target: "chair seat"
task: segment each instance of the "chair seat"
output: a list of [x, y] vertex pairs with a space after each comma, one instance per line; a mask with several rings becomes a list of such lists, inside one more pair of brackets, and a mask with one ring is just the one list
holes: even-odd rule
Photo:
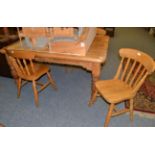
[[34, 63], [34, 67], [35, 73], [27, 76], [24, 76], [23, 79], [28, 80], [32, 80], [30, 81], [35, 80], [36, 80], [44, 74], [48, 72], [50, 68], [49, 67], [49, 66], [44, 64]]
[[134, 96], [133, 91], [133, 89], [129, 86], [123, 82], [117, 79], [114, 79], [110, 80], [105, 80], [97, 81], [95, 85], [96, 85], [96, 87], [102, 96], [110, 103], [118, 103], [124, 100], [126, 100], [132, 98]]

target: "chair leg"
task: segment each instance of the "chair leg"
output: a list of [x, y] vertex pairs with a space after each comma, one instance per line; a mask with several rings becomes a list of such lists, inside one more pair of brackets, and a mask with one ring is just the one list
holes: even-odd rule
[[57, 88], [56, 84], [51, 75], [48, 71], [47, 74], [47, 75], [52, 87], [56, 90], [57, 90]]
[[112, 113], [114, 109], [114, 104], [111, 104], [109, 107], [107, 115], [105, 120], [104, 127], [107, 127], [110, 121], [112, 114]]
[[33, 93], [34, 91], [35, 104], [38, 108], [39, 105], [38, 98], [38, 92], [36, 86], [36, 82], [34, 81], [32, 81]]
[[18, 78], [17, 83], [17, 91], [18, 89], [17, 97], [19, 98], [20, 97], [21, 89], [21, 85], [22, 79], [20, 78]]
[[131, 99], [129, 100], [130, 112], [130, 120], [133, 121], [133, 99]]

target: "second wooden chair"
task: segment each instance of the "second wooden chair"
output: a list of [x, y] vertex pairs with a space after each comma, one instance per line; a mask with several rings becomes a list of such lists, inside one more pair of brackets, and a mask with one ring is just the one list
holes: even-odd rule
[[[14, 69], [17, 75], [17, 81], [18, 97], [20, 96], [21, 88], [24, 85], [29, 81], [33, 82], [32, 83], [33, 93], [34, 91], [35, 105], [37, 106], [39, 105], [38, 100], [38, 93], [44, 89], [50, 84], [51, 84], [54, 89], [57, 89], [56, 85], [49, 71], [50, 71], [50, 67], [47, 65], [39, 63], [37, 63], [33, 61], [35, 57], [35, 53], [31, 51], [14, 50], [12, 51], [6, 51], [9, 63]], [[48, 80], [48, 82], [44, 84], [40, 82], [37, 82], [37, 80], [39, 80], [44, 74], [47, 74]], [[37, 91], [36, 85], [40, 85], [40, 89], [38, 90]]]
[[[155, 70], [155, 64], [153, 59], [148, 55], [140, 51], [135, 49], [123, 48], [124, 49], [120, 49], [119, 53], [122, 59], [115, 76], [113, 79], [109, 80], [100, 80], [96, 82], [96, 88], [97, 90], [94, 97], [92, 102], [96, 100], [97, 91], [109, 104], [109, 108], [105, 121], [104, 126], [108, 126], [109, 123], [112, 116], [115, 116], [126, 112], [130, 112], [130, 119], [133, 120], [133, 99], [135, 96], [137, 92], [143, 83], [146, 77], [150, 74]], [[119, 103], [123, 103], [123, 101], [127, 101], [129, 100], [130, 107], [128, 110], [127, 108], [120, 110], [117, 109], [116, 106]]]

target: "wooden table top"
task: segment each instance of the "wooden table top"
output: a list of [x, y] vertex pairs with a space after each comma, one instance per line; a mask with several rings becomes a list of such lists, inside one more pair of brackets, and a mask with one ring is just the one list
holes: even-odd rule
[[[88, 53], [84, 56], [71, 55], [67, 54], [53, 53], [49, 53], [49, 51], [48, 50], [40, 51], [34, 51], [36, 55], [36, 57], [49, 58], [63, 59], [77, 61], [75, 60], [81, 61], [85, 61], [94, 62], [103, 63], [106, 59], [108, 50], [109, 38], [108, 36], [100, 34], [97, 34], [92, 44], [87, 52]], [[13, 50], [18, 49], [23, 50], [20, 45], [20, 43], [19, 41], [15, 43], [5, 47], [5, 48], [0, 49], [1, 54], [2, 53], [5, 53], [5, 50], [3, 49]], [[25, 48], [24, 50], [26, 50]]]

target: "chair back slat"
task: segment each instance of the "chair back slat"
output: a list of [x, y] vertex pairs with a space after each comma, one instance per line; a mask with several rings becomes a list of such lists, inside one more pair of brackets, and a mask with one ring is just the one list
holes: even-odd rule
[[16, 67], [17, 65], [16, 69], [17, 67], [17, 71], [18, 69], [21, 74], [26, 74], [24, 67], [21, 62], [20, 59], [16, 58], [14, 59], [15, 61], [15, 63], [17, 63]]
[[119, 79], [119, 77], [121, 74], [121, 72], [123, 64], [124, 58], [122, 58], [118, 68], [115, 76], [114, 79]]
[[128, 68], [130, 63], [130, 59], [127, 59], [126, 65], [125, 66], [123, 70], [122, 69], [122, 74], [120, 79], [124, 81], [125, 77], [126, 77], [127, 71]]
[[28, 59], [26, 62], [26, 59], [22, 59], [24, 66], [25, 72], [26, 70], [26, 75], [30, 75], [30, 71], [28, 67], [28, 64], [26, 64], [30, 61]]
[[132, 75], [132, 73], [135, 67], [136, 63], [136, 61], [134, 61], [132, 66], [125, 80], [125, 81], [127, 84]]
[[35, 72], [34, 65], [32, 60], [30, 60], [30, 64], [32, 73], [34, 74]]
[[136, 79], [137, 78], [139, 77], [137, 77], [140, 72], [140, 70], [142, 66], [142, 64], [139, 64], [135, 63], [138, 65], [133, 68], [136, 70], [133, 70], [131, 78], [129, 84], [130, 86], [134, 85], [134, 83]]
[[134, 87], [138, 84], [147, 71], [145, 71], [147, 70], [143, 67], [140, 73], [133, 86]]

